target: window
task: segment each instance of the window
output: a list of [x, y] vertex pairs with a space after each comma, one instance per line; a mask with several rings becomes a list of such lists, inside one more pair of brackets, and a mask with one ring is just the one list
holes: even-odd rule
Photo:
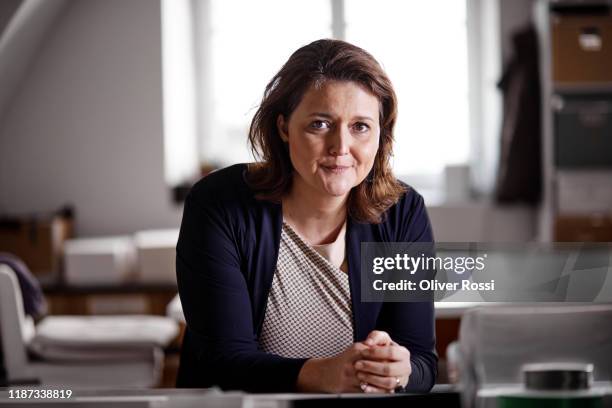
[[335, 36], [356, 44], [372, 53], [384, 67], [395, 86], [399, 100], [399, 115], [396, 130], [395, 156], [393, 162], [396, 175], [418, 186], [422, 180], [439, 181], [444, 167], [451, 164], [467, 164], [470, 155], [466, 10], [466, 1], [440, 0], [433, 2], [408, 2], [393, 0], [379, 0], [374, 7], [370, 0], [262, 0], [255, 2], [243, 0], [194, 0], [194, 12], [196, 47], [196, 72], [199, 77], [198, 96], [198, 149], [200, 162], [220, 166], [252, 160], [246, 141], [249, 124], [263, 94], [264, 87], [295, 49], [317, 39]]
[[210, 21], [209, 55], [211, 78], [209, 85], [212, 100], [207, 103], [209, 109], [201, 115], [211, 124], [201, 146], [201, 156], [205, 161], [220, 165], [225, 165], [253, 160], [249, 153], [246, 140], [250, 121], [261, 100], [265, 86], [294, 50], [317, 39], [331, 37], [331, 10], [328, 0], [293, 1], [275, 0], [246, 1], [240, 0], [211, 0]]
[[175, 186], [191, 178], [198, 167], [199, 156], [194, 148], [198, 143], [196, 126], [198, 122], [196, 115], [195, 74], [194, 70], [193, 51], [192, 11], [189, 0], [165, 0], [161, 2], [162, 12], [162, 52], [163, 96], [164, 172], [165, 180], [170, 186]]
[[410, 176], [440, 174], [447, 164], [467, 164], [469, 151], [468, 121], [469, 117], [468, 101], [467, 43], [465, 2], [456, 0], [414, 1], [378, 0], [374, 8], [370, 0], [346, 0], [345, 4], [346, 40], [356, 44], [372, 53], [383, 66], [394, 85], [398, 98], [398, 119], [395, 131], [394, 159], [393, 164], [396, 175], [410, 180]]

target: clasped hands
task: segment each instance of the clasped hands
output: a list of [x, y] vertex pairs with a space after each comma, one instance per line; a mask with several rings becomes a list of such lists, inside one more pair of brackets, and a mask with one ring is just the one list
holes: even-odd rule
[[352, 392], [381, 393], [393, 393], [398, 386], [403, 387], [407, 385], [411, 373], [410, 352], [404, 347], [393, 341], [387, 332], [381, 331], [372, 331], [364, 341], [355, 343], [338, 355], [328, 358], [317, 358], [308, 360], [304, 365], [298, 376], [297, 387], [298, 391], [311, 392], [347, 393]]

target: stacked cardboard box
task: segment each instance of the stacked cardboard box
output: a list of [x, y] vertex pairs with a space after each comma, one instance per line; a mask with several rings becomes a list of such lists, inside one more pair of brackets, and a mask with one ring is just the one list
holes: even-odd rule
[[558, 241], [612, 241], [612, 9], [608, 2], [558, 1], [552, 8], [551, 20], [552, 74], [554, 92], [554, 164], [556, 176], [555, 194], [556, 212], [554, 238]]
[[68, 284], [77, 285], [108, 285], [126, 283], [163, 284], [176, 284], [175, 265], [175, 250], [179, 232], [177, 228], [166, 230], [148, 230], [140, 231], [133, 235], [111, 237], [85, 238], [69, 240], [65, 247], [65, 279]]
[[176, 249], [179, 233], [179, 229], [169, 229], [165, 230], [151, 230], [141, 231], [135, 234], [134, 239], [138, 254], [138, 260], [139, 280], [144, 283], [168, 283], [175, 284], [176, 280], [175, 263]]
[[66, 242], [65, 249], [65, 282], [72, 285], [109, 285], [125, 283], [136, 279], [136, 250], [131, 236], [117, 236], [113, 237], [74, 239]]
[[43, 280], [52, 280], [58, 278], [61, 268], [62, 254], [65, 241], [73, 235], [73, 222], [71, 217], [56, 215], [48, 216], [33, 216], [29, 217], [19, 216], [0, 216], [0, 252], [8, 252], [22, 259], [31, 271], [39, 278]]

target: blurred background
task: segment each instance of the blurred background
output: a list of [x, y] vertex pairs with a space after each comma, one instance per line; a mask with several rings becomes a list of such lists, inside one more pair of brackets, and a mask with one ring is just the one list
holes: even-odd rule
[[[195, 181], [212, 170], [235, 163], [252, 161], [247, 144], [247, 129], [268, 81], [297, 48], [319, 38], [342, 38], [367, 50], [382, 64], [394, 84], [400, 102], [393, 164], [396, 175], [424, 195], [437, 241], [534, 243], [612, 241], [612, 19], [607, 1], [465, 0], [412, 1], [372, 0], [0, 0], [0, 242], [1, 262], [7, 265], [2, 302], [3, 382], [79, 382], [69, 365], [84, 358], [94, 371], [101, 359], [118, 360], [112, 372], [125, 363], [126, 378], [138, 379], [133, 386], [174, 386], [183, 319], [176, 293], [174, 252], [185, 194]], [[447, 345], [457, 338], [465, 307], [438, 313], [438, 349], [444, 365]], [[20, 327], [18, 334], [7, 340], [10, 327]], [[34, 299], [21, 310], [20, 297]], [[439, 382], [449, 382], [445, 369]]]

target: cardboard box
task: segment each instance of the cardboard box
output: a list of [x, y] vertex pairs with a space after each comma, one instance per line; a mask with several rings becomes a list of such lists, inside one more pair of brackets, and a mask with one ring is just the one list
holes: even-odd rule
[[557, 85], [608, 83], [612, 82], [612, 15], [553, 14], [551, 17], [553, 80]]
[[134, 281], [136, 272], [136, 251], [131, 236], [117, 236], [113, 237], [74, 239], [67, 241], [65, 245], [65, 281], [71, 285], [114, 285]]
[[560, 242], [612, 242], [612, 215], [593, 215], [591, 216], [560, 216], [555, 219], [555, 241]]
[[139, 280], [144, 283], [167, 283], [176, 284], [176, 272], [175, 268], [176, 256], [176, 246], [179, 234], [179, 229], [168, 229], [166, 230], [149, 230], [141, 231], [135, 234], [134, 239], [138, 254], [138, 258]]
[[567, 169], [598, 169], [605, 168], [612, 169], [612, 95], [607, 94], [603, 95], [566, 95], [561, 100], [561, 104], [557, 109], [554, 116], [555, 136], [555, 163], [557, 167]]
[[607, 213], [612, 213], [612, 170], [608, 171], [559, 171], [557, 178], [557, 204], [559, 213], [566, 215], [589, 215]]
[[39, 277], [58, 277], [61, 267], [63, 248], [65, 241], [73, 235], [73, 222], [71, 218], [56, 215], [39, 217], [7, 216], [0, 217], [0, 252], [8, 252], [22, 259], [32, 273]]

